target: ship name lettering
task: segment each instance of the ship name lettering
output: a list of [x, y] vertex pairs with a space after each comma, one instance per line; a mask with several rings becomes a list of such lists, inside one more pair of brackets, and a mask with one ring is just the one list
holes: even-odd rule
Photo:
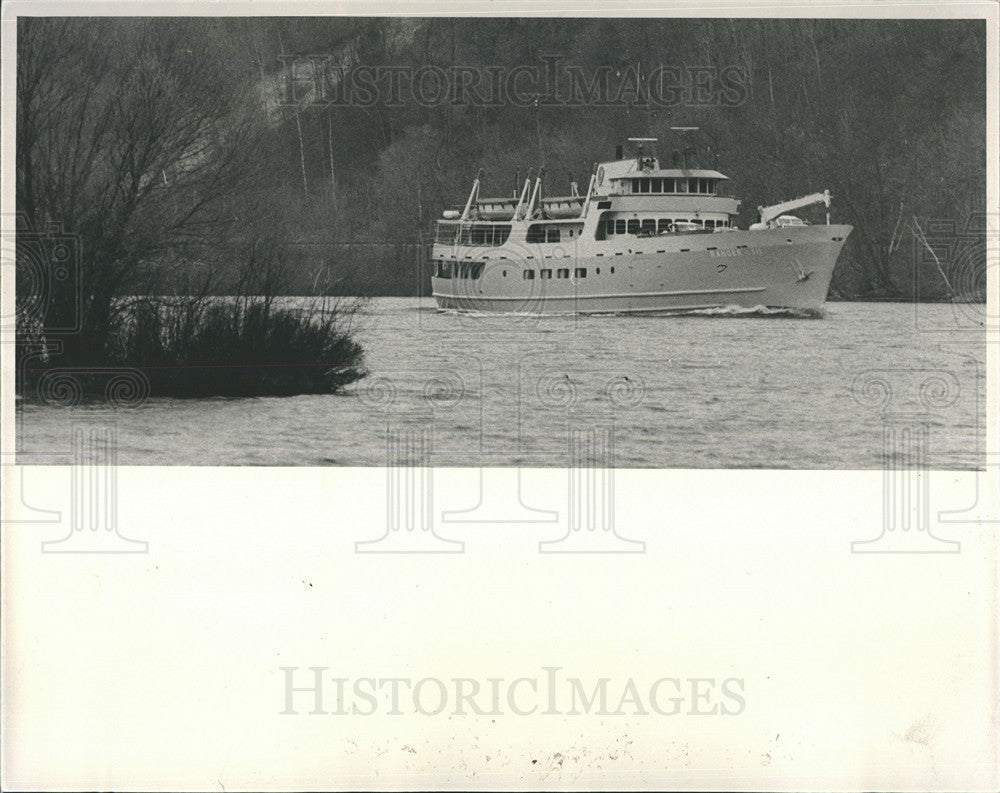
[[747, 254], [759, 254], [762, 250], [758, 247], [753, 247], [749, 248], [741, 248], [709, 251], [710, 258], [730, 257], [739, 256]]

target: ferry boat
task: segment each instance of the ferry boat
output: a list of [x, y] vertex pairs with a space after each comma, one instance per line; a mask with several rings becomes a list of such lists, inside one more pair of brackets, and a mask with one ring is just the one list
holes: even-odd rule
[[[628, 138], [638, 152], [627, 158], [619, 145], [616, 159], [597, 166], [583, 195], [573, 182], [570, 196], [543, 197], [543, 171], [533, 180], [531, 172], [511, 197], [480, 197], [481, 170], [463, 207], [447, 210], [437, 223], [432, 251], [432, 293], [439, 308], [467, 311], [560, 314], [670, 313], [727, 307], [815, 310], [823, 305], [841, 248], [853, 227], [830, 223], [831, 194], [826, 191], [759, 208], [759, 220], [746, 229], [736, 227], [740, 200], [724, 193], [728, 177], [717, 171], [693, 166], [690, 146], [665, 169], [655, 155], [643, 154], [643, 144], [657, 143], [655, 138]], [[790, 212], [820, 203], [826, 206], [826, 225], [811, 225]]]

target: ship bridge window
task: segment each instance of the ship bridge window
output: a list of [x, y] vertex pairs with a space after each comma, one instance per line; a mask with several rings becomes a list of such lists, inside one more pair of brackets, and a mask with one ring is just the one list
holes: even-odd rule
[[674, 179], [670, 178], [663, 178], [663, 193], [671, 193], [675, 192], [674, 187]]
[[438, 278], [448, 279], [452, 279], [452, 269], [450, 261], [437, 261], [434, 276]]
[[658, 178], [653, 178], [651, 184], [651, 192], [656, 193], [662, 193], [662, 179]]
[[647, 178], [640, 179], [640, 193], [650, 193], [650, 187], [651, 179]]
[[640, 220], [632, 218], [627, 221], [627, 230], [629, 234], [638, 234], [640, 229]]
[[688, 180], [684, 179], [675, 179], [675, 193], [688, 193]]

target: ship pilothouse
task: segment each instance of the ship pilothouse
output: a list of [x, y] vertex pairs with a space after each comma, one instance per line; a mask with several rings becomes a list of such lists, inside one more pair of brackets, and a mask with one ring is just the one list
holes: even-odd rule
[[[583, 194], [572, 177], [569, 196], [544, 196], [544, 172], [528, 175], [508, 197], [481, 197], [481, 170], [463, 206], [446, 211], [437, 225], [433, 250], [432, 292], [440, 308], [479, 311], [550, 313], [658, 313], [729, 306], [815, 308], [823, 304], [838, 254], [852, 227], [829, 225], [830, 194], [825, 191], [759, 209], [759, 221], [744, 231], [736, 227], [740, 201], [724, 191], [729, 177], [715, 170], [697, 167], [692, 146], [674, 154], [668, 168], [663, 166], [652, 149], [654, 138], [629, 138], [634, 154], [627, 157], [619, 146], [615, 160], [598, 164]], [[789, 212], [822, 202], [828, 210], [825, 226], [812, 226]]]

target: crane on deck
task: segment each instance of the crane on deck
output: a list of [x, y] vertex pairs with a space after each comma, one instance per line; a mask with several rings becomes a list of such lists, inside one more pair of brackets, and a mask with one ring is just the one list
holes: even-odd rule
[[768, 228], [776, 228], [779, 224], [775, 222], [785, 213], [801, 208], [821, 203], [825, 204], [827, 209], [826, 218], [827, 226], [830, 222], [829, 210], [831, 203], [831, 195], [827, 189], [820, 193], [815, 193], [767, 207], [762, 206], [758, 207], [759, 221], [751, 226], [751, 230], [756, 230]]

